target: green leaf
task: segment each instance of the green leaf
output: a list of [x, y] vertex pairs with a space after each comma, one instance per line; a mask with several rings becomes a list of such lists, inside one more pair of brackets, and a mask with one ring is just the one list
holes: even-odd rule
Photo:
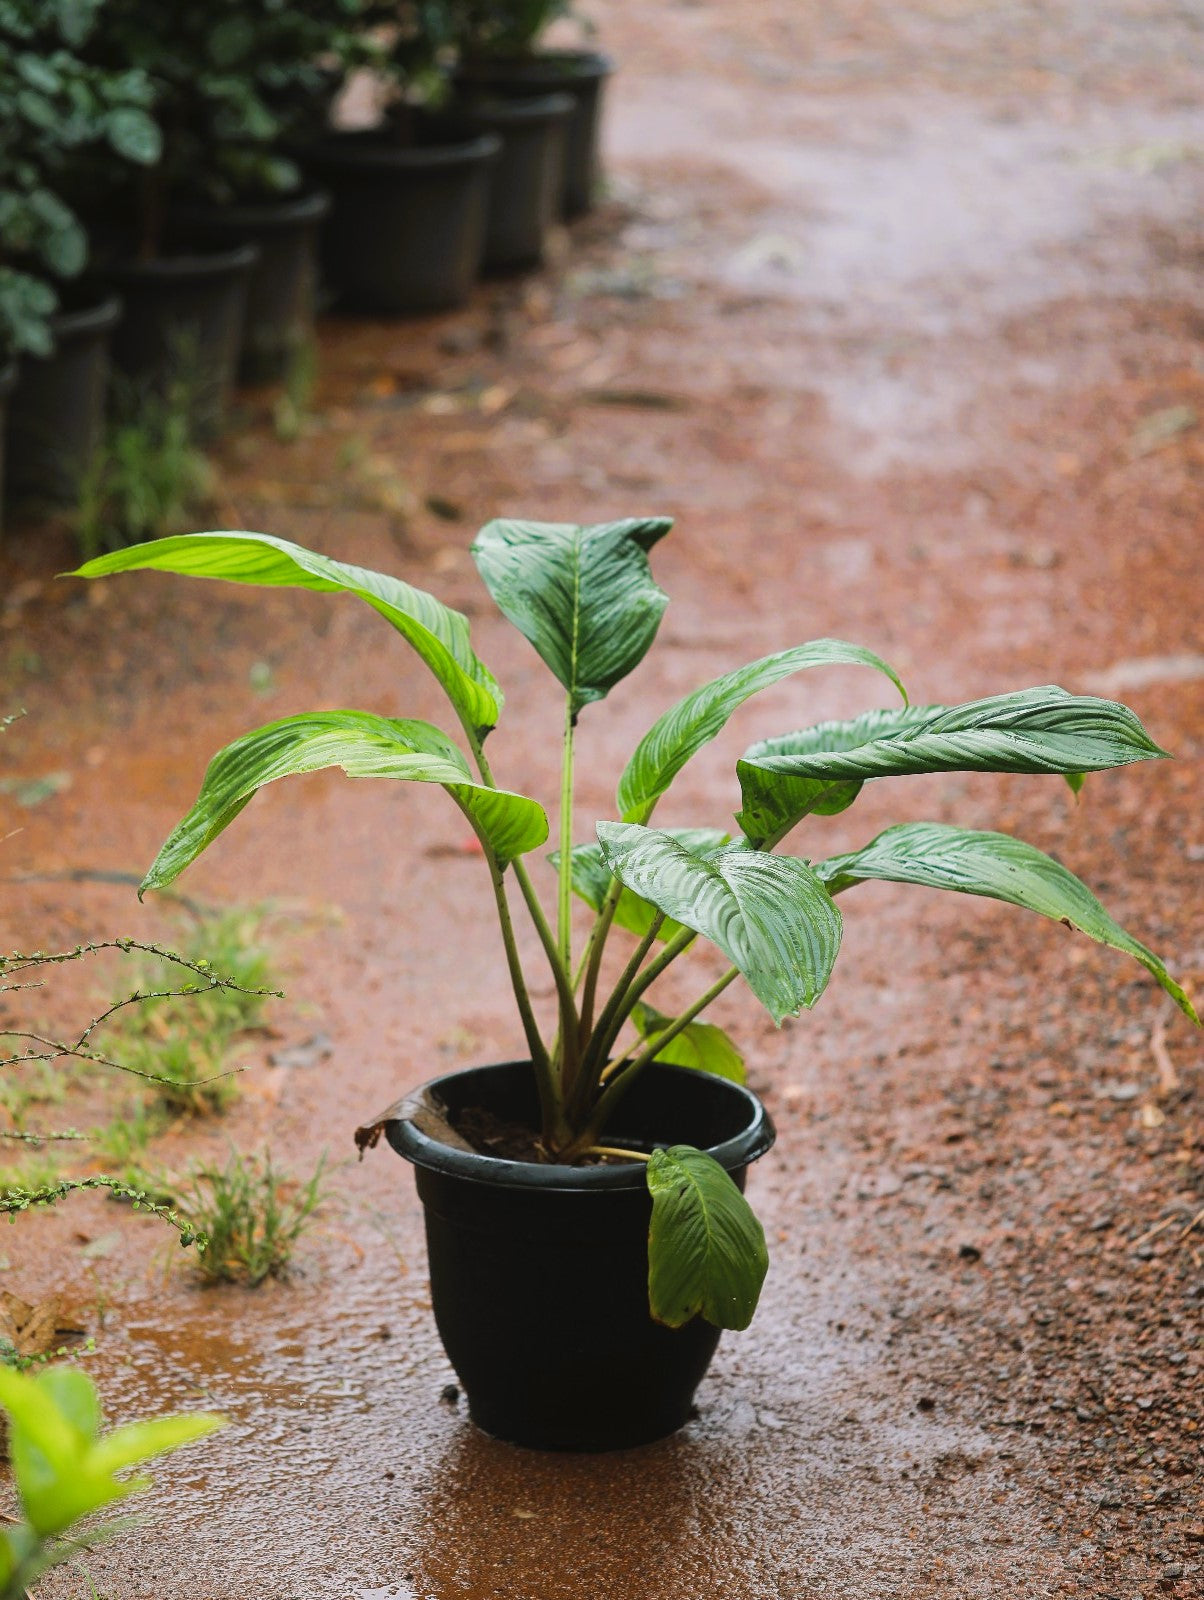
[[[605, 862], [600, 844], [593, 842], [572, 847], [572, 888], [595, 912], [599, 911], [614, 879]], [[647, 932], [657, 910], [630, 889], [623, 887], [617, 905], [614, 920], [618, 926], [642, 938]], [[663, 829], [694, 855], [709, 855], [730, 842], [730, 835], [720, 829]], [[681, 931], [681, 923], [667, 917], [656, 936], [666, 942]], [[559, 851], [548, 858], [555, 869], [559, 864]]]
[[757, 853], [738, 843], [705, 857], [691, 852], [670, 834], [638, 825], [603, 822], [596, 826], [606, 864], [620, 881], [677, 921], [709, 938], [727, 955], [777, 1022], [814, 1004], [827, 985], [840, 943], [842, 917], [823, 884], [808, 864], [793, 858]]
[[470, 648], [468, 618], [442, 604], [436, 598], [389, 575], [343, 563], [269, 535], [242, 531], [198, 533], [167, 538], [115, 551], [85, 564], [72, 575], [90, 578], [134, 570], [158, 570], [256, 585], [293, 587], [332, 593], [345, 592], [364, 600], [406, 638], [438, 679], [465, 725], [482, 737], [496, 724], [503, 701], [495, 680]]
[[[657, 1059], [666, 1063], [708, 1072], [738, 1084], [747, 1082], [743, 1058], [723, 1029], [713, 1024], [695, 1021], [689, 1024], [657, 1052]], [[632, 1020], [641, 1037], [650, 1041], [668, 1028], [675, 1019], [639, 1001], [632, 1012]]]
[[649, 1234], [649, 1303], [654, 1320], [676, 1329], [698, 1314], [719, 1328], [745, 1329], [752, 1320], [769, 1263], [763, 1228], [732, 1178], [714, 1158], [690, 1146], [680, 1145], [654, 1152], [645, 1170], [653, 1205]]
[[865, 665], [884, 673], [906, 697], [901, 681], [888, 664], [867, 649], [838, 640], [821, 639], [772, 654], [725, 674], [689, 694], [661, 716], [639, 743], [620, 778], [617, 799], [623, 821], [646, 822], [656, 803], [688, 760], [719, 734], [736, 709], [750, 697], [797, 672], [825, 665]]
[[574, 718], [585, 704], [600, 700], [639, 663], [653, 641], [668, 598], [653, 580], [646, 552], [672, 527], [670, 519], [632, 519], [593, 526], [541, 523], [498, 519], [484, 526], [471, 549], [486, 587], [505, 616], [526, 637], [569, 694]]
[[817, 863], [816, 869], [834, 895], [863, 881], [880, 880], [914, 884], [992, 898], [1029, 909], [1082, 931], [1096, 941], [1130, 955], [1146, 969], [1194, 1022], [1199, 1020], [1190, 1000], [1156, 955], [1132, 937], [1112, 919], [1091, 891], [1062, 865], [1029, 844], [1001, 833], [969, 831], [943, 824], [919, 823], [890, 827], [862, 849]]
[[126, 159], [140, 165], [152, 165], [158, 161], [162, 152], [162, 137], [158, 126], [150, 115], [134, 107], [118, 107], [107, 114], [105, 125], [108, 140], [115, 151]]
[[209, 763], [197, 801], [165, 841], [138, 892], [168, 886], [229, 825], [261, 787], [280, 778], [338, 766], [351, 777], [380, 777], [441, 784], [451, 794], [503, 863], [545, 842], [549, 826], [542, 808], [531, 799], [474, 783], [462, 752], [439, 730], [424, 722], [383, 718], [370, 713], [345, 710], [294, 715], [248, 733], [219, 752]]
[[846, 722], [829, 722], [753, 746], [737, 765], [744, 805], [736, 820], [754, 845], [778, 835], [812, 810], [828, 815], [851, 804], [865, 779], [946, 771], [980, 771], [1067, 775], [1074, 788], [1076, 775], [1167, 755], [1150, 738], [1134, 713], [1122, 705], [1093, 697], [1072, 696], [1057, 686], [1044, 686], [946, 707], [939, 705], [870, 712]]

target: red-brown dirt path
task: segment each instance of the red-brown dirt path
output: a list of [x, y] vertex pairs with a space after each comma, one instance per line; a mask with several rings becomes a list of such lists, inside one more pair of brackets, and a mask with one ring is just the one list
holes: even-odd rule
[[[852, 847], [889, 821], [922, 816], [1020, 832], [1085, 875], [1119, 917], [1204, 992], [1201, 561], [1204, 466], [1204, 24], [1173, 0], [921, 1], [599, 4], [595, 20], [621, 62], [608, 126], [613, 196], [540, 279], [482, 290], [464, 314], [420, 325], [328, 323], [316, 420], [291, 447], [262, 426], [225, 449], [220, 517], [400, 572], [472, 614], [477, 645], [510, 697], [493, 745], [500, 777], [552, 797], [559, 712], [535, 659], [491, 611], [465, 551], [475, 526], [496, 512], [585, 520], [652, 510], [680, 519], [653, 562], [673, 602], [646, 667], [582, 720], [581, 820], [609, 813], [614, 774], [650, 720], [687, 687], [770, 648], [833, 633], [890, 657], [918, 700], [952, 700], [1043, 681], [1127, 698], [1177, 760], [1092, 779], [1077, 806], [1060, 782], [951, 777], [881, 787], [828, 826], [818, 850]], [[450, 1377], [428, 1314], [419, 1213], [408, 1175], [387, 1151], [336, 1173], [340, 1201], [292, 1284], [205, 1292], [159, 1266], [155, 1226], [85, 1201], [5, 1235], [11, 1287], [30, 1296], [58, 1283], [106, 1314], [92, 1368], [118, 1416], [207, 1401], [234, 1419], [225, 1436], [162, 1469], [146, 1527], [87, 1560], [107, 1600], [914, 1600], [1204, 1595], [1204, 1254], [1201, 1042], [1137, 966], [1018, 911], [877, 886], [850, 896], [838, 975], [816, 1013], [777, 1033], [744, 995], [720, 1003], [779, 1125], [779, 1143], [751, 1180], [774, 1250], [763, 1308], [749, 1333], [727, 1337], [685, 1432], [643, 1452], [591, 1460], [522, 1453], [481, 1437], [440, 1393]], [[27, 812], [5, 803], [4, 947], [164, 930], [164, 914], [116, 885], [64, 881], [73, 872], [139, 871], [194, 794], [207, 755], [247, 727], [297, 709], [348, 704], [440, 719], [438, 691], [376, 620], [349, 603], [140, 577], [89, 590], [48, 579], [70, 561], [67, 544], [18, 528], [6, 550], [0, 640], [3, 700], [30, 713], [0, 747], [5, 777], [68, 773], [71, 784]], [[252, 1067], [239, 1110], [179, 1151], [270, 1144], [294, 1164], [349, 1155], [355, 1122], [433, 1071], [518, 1050], [483, 874], [439, 795], [315, 777], [262, 796], [184, 885], [205, 904], [276, 902], [291, 1000], [275, 1016], [288, 1041], [327, 1031], [334, 1057], [310, 1068]], [[844, 670], [793, 681], [762, 697], [681, 777], [664, 822], [722, 821], [736, 804], [731, 761], [751, 738], [882, 701], [870, 675]], [[119, 1248], [88, 1260], [80, 1246], [117, 1228]], [[45, 1596], [87, 1592], [67, 1574]]]

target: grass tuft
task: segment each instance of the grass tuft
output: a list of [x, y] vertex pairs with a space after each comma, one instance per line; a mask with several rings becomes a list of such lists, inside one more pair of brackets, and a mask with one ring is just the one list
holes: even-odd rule
[[324, 1187], [325, 1155], [319, 1161], [311, 1177], [303, 1181], [276, 1169], [269, 1151], [246, 1157], [233, 1150], [225, 1166], [194, 1168], [190, 1187], [181, 1191], [179, 1204], [190, 1224], [207, 1238], [204, 1253], [196, 1258], [195, 1266], [206, 1283], [233, 1282], [253, 1287], [269, 1278], [287, 1275], [297, 1243], [328, 1195]]

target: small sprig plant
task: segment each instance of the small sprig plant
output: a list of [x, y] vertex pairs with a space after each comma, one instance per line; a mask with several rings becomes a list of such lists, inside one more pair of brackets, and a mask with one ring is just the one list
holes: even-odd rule
[[102, 1433], [100, 1402], [91, 1379], [76, 1367], [50, 1367], [34, 1376], [0, 1368], [0, 1406], [9, 1418], [9, 1454], [21, 1514], [0, 1531], [0, 1600], [27, 1600], [27, 1591], [51, 1568], [76, 1557], [84, 1550], [120, 1530], [120, 1523], [78, 1529], [80, 1523], [150, 1485], [149, 1477], [127, 1477], [127, 1470], [205, 1436], [226, 1425], [223, 1416], [201, 1412], [140, 1422]]
[[13, 355], [47, 356], [53, 349], [52, 317], [58, 306], [61, 284], [76, 278], [87, 264], [90, 243], [71, 198], [73, 170], [86, 152], [97, 152], [113, 168], [146, 166], [159, 158], [161, 136], [150, 113], [151, 85], [145, 74], [125, 63], [102, 66], [84, 59], [84, 50], [95, 21], [99, 0], [6, 0], [0, 7], [0, 364]]
[[[649, 1272], [651, 1315], [673, 1327], [698, 1314], [723, 1327], [744, 1327], [752, 1318], [767, 1264], [763, 1230], [732, 1180], [709, 1155], [681, 1144], [645, 1152], [617, 1147], [607, 1132], [629, 1088], [655, 1060], [742, 1074], [735, 1049], [721, 1031], [697, 1019], [741, 975], [777, 1024], [816, 1003], [829, 982], [841, 940], [839, 896], [872, 879], [937, 887], [1009, 902], [1065, 923], [1136, 959], [1194, 1022], [1193, 1005], [1158, 957], [1119, 926], [1080, 880], [1040, 850], [1010, 836], [930, 822], [890, 826], [861, 849], [817, 860], [785, 855], [779, 848], [801, 823], [844, 812], [870, 779], [951, 771], [1062, 774], [1077, 792], [1086, 773], [1165, 756], [1130, 709], [1047, 685], [953, 705], [911, 705], [893, 668], [867, 648], [828, 637], [781, 650], [714, 678], [661, 713], [640, 741], [617, 782], [615, 820], [598, 822], [593, 840], [574, 842], [574, 777], [579, 719], [640, 663], [654, 639], [668, 599], [652, 577], [648, 553], [671, 528], [667, 518], [641, 518], [588, 526], [503, 520], [488, 523], [472, 546], [480, 576], [504, 615], [528, 640], [565, 690], [554, 912], [547, 912], [525, 859], [547, 842], [550, 827], [543, 804], [498, 782], [484, 747], [501, 716], [504, 696], [472, 648], [467, 618], [398, 578], [338, 561], [267, 534], [203, 532], [116, 552], [79, 569], [86, 578], [140, 569], [354, 596], [368, 605], [411, 645], [444, 688], [460, 726], [465, 747], [428, 722], [345, 709], [291, 715], [242, 736], [212, 758], [194, 806], [167, 837], [141, 888], [168, 886], [221, 833], [265, 783], [334, 766], [349, 774], [441, 785], [478, 836], [495, 898], [503, 947], [539, 1093], [538, 1158], [558, 1164], [600, 1159], [644, 1160], [652, 1199]], [[657, 829], [650, 819], [676, 776], [748, 698], [796, 673], [827, 665], [859, 665], [890, 681], [903, 703], [763, 739], [736, 763], [742, 802], [735, 837], [720, 828]], [[653, 984], [702, 937], [717, 946], [731, 964], [694, 1002], [668, 1018], [646, 1000]], [[532, 918], [555, 988], [558, 1020], [549, 1036], [537, 1020], [512, 921], [512, 887]], [[604, 949], [615, 924], [634, 936], [630, 955], [609, 994], [600, 987]], [[575, 891], [595, 913], [584, 948], [575, 947], [571, 908]]]

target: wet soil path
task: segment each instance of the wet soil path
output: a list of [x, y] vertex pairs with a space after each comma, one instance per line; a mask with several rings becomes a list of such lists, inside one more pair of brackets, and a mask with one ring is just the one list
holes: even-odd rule
[[[655, 510], [680, 519], [654, 564], [673, 601], [649, 664], [583, 724], [582, 817], [608, 814], [614, 773], [649, 720], [686, 688], [763, 651], [827, 633], [864, 642], [896, 663], [916, 698], [948, 701], [1044, 681], [1127, 698], [1177, 760], [1091, 780], [1078, 806], [1059, 783], [950, 777], [885, 787], [830, 823], [818, 850], [852, 847], [890, 821], [927, 817], [1020, 832], [1076, 868], [1197, 993], [1204, 987], [1201, 558], [1204, 487], [1204, 26], [1196, 9], [1167, 0], [928, 1], [600, 4], [601, 34], [622, 60], [609, 123], [613, 196], [539, 279], [482, 290], [465, 314], [415, 326], [328, 322], [316, 418], [291, 446], [262, 424], [225, 450], [218, 524], [261, 528], [410, 578], [472, 614], [478, 648], [510, 696], [493, 761], [518, 788], [552, 796], [559, 713], [534, 659], [493, 614], [465, 553], [473, 530], [497, 512], [582, 521]], [[774, 1252], [763, 1308], [751, 1331], [725, 1339], [691, 1426], [659, 1447], [602, 1459], [540, 1457], [480, 1437], [442, 1392], [450, 1377], [429, 1317], [419, 1214], [408, 1175], [387, 1151], [337, 1171], [338, 1201], [289, 1285], [203, 1292], [161, 1264], [155, 1227], [89, 1201], [5, 1235], [9, 1283], [27, 1296], [64, 1283], [100, 1327], [93, 1368], [118, 1416], [207, 1400], [234, 1419], [225, 1436], [162, 1470], [148, 1525], [87, 1562], [109, 1600], [638, 1600], [1200, 1595], [1204, 1590], [1204, 1147], [1200, 1042], [1138, 968], [1020, 912], [878, 886], [849, 897], [842, 964], [817, 1013], [776, 1033], [745, 996], [720, 1003], [781, 1132], [752, 1181]], [[70, 776], [36, 808], [6, 806], [4, 946], [171, 929], [125, 887], [66, 875], [139, 871], [193, 795], [208, 754], [246, 728], [294, 710], [343, 704], [441, 719], [438, 693], [380, 623], [351, 604], [141, 578], [91, 590], [49, 580], [70, 561], [67, 542], [18, 528], [4, 556], [0, 652], [4, 701], [30, 713], [0, 749], [5, 777]], [[290, 1069], [253, 1063], [240, 1106], [222, 1125], [179, 1135], [181, 1155], [266, 1144], [293, 1164], [349, 1156], [355, 1123], [436, 1069], [519, 1053], [482, 871], [439, 796], [317, 777], [260, 797], [187, 885], [205, 904], [272, 902], [283, 920], [289, 1001], [275, 1016], [287, 1044], [327, 1032], [334, 1054]], [[682, 778], [663, 820], [720, 823], [735, 806], [731, 761], [752, 738], [879, 701], [867, 675], [842, 670], [767, 693]], [[46, 1596], [87, 1592], [68, 1574]]]

